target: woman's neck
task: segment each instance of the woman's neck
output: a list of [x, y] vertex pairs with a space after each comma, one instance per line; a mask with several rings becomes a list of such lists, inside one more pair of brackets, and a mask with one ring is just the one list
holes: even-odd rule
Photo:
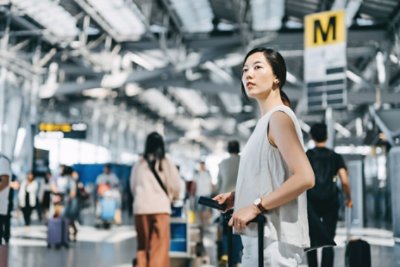
[[280, 96], [279, 90], [274, 90], [265, 98], [261, 99], [257, 99], [261, 113], [261, 115], [265, 115], [268, 112], [273, 108], [280, 105], [283, 105], [283, 103]]

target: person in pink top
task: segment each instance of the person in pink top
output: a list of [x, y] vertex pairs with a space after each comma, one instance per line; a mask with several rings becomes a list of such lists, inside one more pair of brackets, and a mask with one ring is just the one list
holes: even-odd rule
[[152, 132], [147, 137], [145, 145], [145, 149], [143, 157], [137, 162], [133, 169], [130, 180], [132, 194], [134, 198], [133, 205], [133, 209], [135, 217], [135, 224], [137, 232], [137, 244], [136, 267], [157, 267], [161, 266], [166, 267], [170, 266], [169, 252], [171, 201], [179, 198], [180, 184], [180, 176], [178, 170], [171, 160], [165, 156], [164, 142], [162, 136], [156, 132]]

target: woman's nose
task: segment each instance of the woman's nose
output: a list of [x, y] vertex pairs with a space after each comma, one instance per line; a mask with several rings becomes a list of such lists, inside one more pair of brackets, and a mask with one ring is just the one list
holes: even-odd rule
[[248, 78], [252, 78], [253, 76], [253, 71], [251, 70], [247, 70], [244, 77], [245, 77], [247, 81]]

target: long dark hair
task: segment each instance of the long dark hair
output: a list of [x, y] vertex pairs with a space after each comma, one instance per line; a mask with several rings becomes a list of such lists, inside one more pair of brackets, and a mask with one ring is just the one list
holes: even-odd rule
[[[155, 161], [160, 161], [165, 158], [165, 151], [164, 142], [162, 137], [159, 133], [155, 132], [151, 132], [147, 137], [145, 145], [145, 149], [143, 157], [149, 162], [152, 161], [153, 167], [155, 166]], [[159, 170], [162, 171], [162, 164], [159, 164]]]
[[[284, 59], [280, 53], [272, 49], [268, 48], [261, 47], [257, 47], [248, 52], [245, 57], [243, 61], [242, 66], [243, 67], [248, 57], [255, 53], [261, 52], [264, 56], [267, 61], [270, 65], [274, 74], [279, 81], [278, 85], [279, 87], [281, 99], [284, 104], [290, 107], [291, 105], [290, 99], [288, 98], [287, 94], [283, 91], [282, 87], [283, 87], [286, 81], [286, 64]], [[242, 93], [245, 99], [249, 100], [243, 84], [242, 82], [241, 87]]]

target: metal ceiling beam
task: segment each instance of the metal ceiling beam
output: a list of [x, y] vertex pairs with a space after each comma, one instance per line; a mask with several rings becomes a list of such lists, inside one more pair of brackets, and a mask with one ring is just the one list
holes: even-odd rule
[[[150, 71], [144, 70], [136, 70], [128, 74], [126, 79], [122, 84], [131, 83], [142, 83], [149, 80], [154, 79], [161, 77], [161, 79], [166, 79], [188, 69], [193, 68], [202, 64], [207, 61], [211, 60], [215, 60], [219, 58], [223, 57], [228, 53], [237, 48], [235, 47], [227, 47], [223, 48], [211, 49], [202, 54], [199, 60], [192, 62], [187, 62], [178, 70], [171, 66], [166, 67]], [[74, 82], [71, 82], [60, 84], [56, 90], [55, 95], [75, 94], [88, 89], [95, 88], [104, 87], [103, 81], [105, 76], [100, 79], [96, 80], [91, 80], [78, 84]]]
[[[204, 36], [204, 34], [191, 34], [184, 37], [185, 43], [188, 48], [201, 50], [202, 49], [236, 45], [240, 47], [242, 44], [241, 36], [236, 34], [231, 36]], [[387, 31], [385, 28], [367, 27], [361, 27], [353, 29], [348, 29], [347, 44], [348, 48], [366, 47], [367, 41], [372, 41], [380, 43], [383, 42], [387, 42]], [[260, 45], [275, 46], [279, 48], [279, 50], [303, 50], [303, 42], [304, 34], [302, 29], [298, 30], [294, 30], [283, 32], [279, 32], [275, 39]], [[158, 42], [152, 41], [139, 41], [137, 42], [128, 43], [123, 45], [123, 49], [129, 50], [134, 49], [140, 49], [144, 50], [151, 49], [155, 49], [159, 48]], [[173, 41], [169, 41], [169, 44], [173, 45]]]
[[[371, 104], [375, 103], [376, 96], [376, 92], [367, 92], [363, 91], [361, 92], [348, 92], [348, 103], [351, 104], [357, 105], [364, 104]], [[383, 103], [387, 103], [396, 104], [400, 103], [400, 93], [395, 93], [386, 91], [382, 91], [381, 94], [381, 102]]]
[[[234, 93], [240, 95], [241, 93], [240, 85], [240, 81], [238, 81], [233, 84], [218, 84], [207, 81], [197, 81], [189, 82], [181, 78], [175, 78], [174, 79], [153, 81], [150, 81], [143, 84], [146, 87], [157, 87], [166, 86], [175, 87], [179, 87], [197, 90], [209, 94], [218, 94], [222, 92]], [[302, 90], [303, 89], [288, 85], [285, 85], [284, 90], [288, 95], [291, 100], [297, 101], [302, 95]]]

